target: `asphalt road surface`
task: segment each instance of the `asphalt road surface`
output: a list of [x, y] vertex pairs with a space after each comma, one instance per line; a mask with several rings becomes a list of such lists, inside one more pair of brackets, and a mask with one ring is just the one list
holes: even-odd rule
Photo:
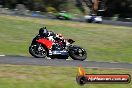
[[75, 67], [76, 66], [80, 66], [80, 65], [84, 67], [93, 68], [103, 68], [118, 69], [132, 69], [132, 64], [128, 63], [118, 63], [112, 62], [114, 63], [110, 62], [104, 62], [88, 61], [82, 61], [70, 60], [56, 59], [52, 59], [36, 58], [31, 57], [17, 56], [0, 56], [0, 64], [6, 64], [21, 65], [30, 65], [45, 66], [71, 66]]
[[[80, 65], [84, 67], [93, 68], [105, 68], [120, 69], [132, 69], [132, 64], [128, 63], [118, 63], [104, 62], [88, 61], [81, 61], [69, 60], [69, 61], [61, 59], [50, 60], [41, 58], [26, 57], [16, 56], [0, 56], [0, 64], [9, 64], [24, 65], [32, 65], [47, 66], [80, 66]], [[128, 26], [132, 27], [132, 22], [128, 22], [114, 21], [105, 20], [104, 19], [103, 24], [107, 24], [121, 26]], [[84, 19], [76, 19], [74, 20], [71, 21], [78, 21], [85, 22]], [[48, 18], [46, 17], [36, 17], [39, 18]], [[49, 17], [47, 17], [50, 19], [53, 19]]]
[[[127, 26], [127, 27], [132, 27], [132, 22], [123, 22], [123, 21], [112, 21], [112, 20], [105, 20], [105, 19], [103, 19], [102, 24], [107, 24], [107, 25], [115, 25], [115, 26]], [[69, 21], [75, 21], [75, 22], [84, 22], [84, 23], [88, 23], [86, 21], [84, 18], [73, 18], [70, 20]], [[52, 19], [52, 20], [59, 20], [59, 19], [57, 19], [54, 17], [45, 16], [45, 17], [34, 17], [34, 18], [42, 18], [42, 19]], [[30, 15], [29, 17], [31, 17]], [[64, 19], [63, 21], [65, 21]], [[32, 17], [33, 17], [33, 16]]]
[[[112, 25], [119, 26], [123, 26], [132, 27], [132, 22], [128, 22], [118, 21], [107, 20], [103, 20], [102, 24]], [[29, 16], [23, 15], [11, 14], [7, 14], [13, 16], [27, 17], [38, 18], [42, 19], [46, 19], [57, 20], [55, 16], [43, 15], [45, 16]], [[74, 18], [68, 21], [82, 22], [86, 23], [85, 19], [81, 17], [82, 18]], [[1, 15], [8, 15], [6, 14], [0, 14]], [[65, 21], [64, 19], [63, 21]], [[58, 20], [59, 20], [59, 19], [58, 18]]]
[[[119, 26], [123, 26], [132, 27], [132, 22], [128, 22], [118, 21], [106, 20], [104, 19], [102, 22], [102, 24], [112, 25]], [[75, 18], [77, 19], [72, 19], [72, 21], [85, 22], [86, 23], [85, 19], [83, 18]]]

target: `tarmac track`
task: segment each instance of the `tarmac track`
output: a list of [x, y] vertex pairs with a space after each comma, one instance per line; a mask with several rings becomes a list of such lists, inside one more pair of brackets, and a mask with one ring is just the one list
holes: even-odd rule
[[[132, 64], [128, 63], [124, 63], [108, 62], [104, 62], [88, 61], [82, 61], [70, 60], [66, 61], [68, 60], [58, 59], [53, 60], [51, 59], [52, 60], [41, 58], [26, 57], [20, 56], [8, 56], [0, 55], [0, 64], [6, 64], [21, 65], [31, 65], [46, 66], [80, 66], [80, 65], [84, 67], [93, 68], [103, 68], [118, 69], [132, 69]], [[114, 21], [104, 20], [102, 24], [116, 25], [119, 26], [127, 26], [132, 27], [132, 22], [128, 22]], [[74, 21], [85, 22], [84, 19], [73, 19], [75, 20], [71, 20]], [[34, 17], [37, 18], [44, 18], [42, 17]], [[49, 17], [48, 18], [48, 19], [53, 19]], [[44, 17], [45, 18], [46, 18], [48, 17]]]
[[[105, 20], [105, 18], [102, 22], [102, 24], [113, 25], [117, 26], [121, 26], [132, 27], [132, 22], [127, 22], [119, 21]], [[22, 15], [10, 14], [10, 16], [14, 16], [27, 17], [37, 18], [42, 19], [47, 19], [56, 20], [60, 20], [55, 18], [57, 17], [51, 16], [46, 15], [44, 16], [30, 16]], [[74, 18], [68, 21], [70, 21], [81, 22], [86, 23], [85, 19], [83, 18]], [[1, 15], [8, 15], [6, 14], [0, 14]], [[64, 19], [63, 21], [65, 21]]]
[[[118, 21], [106, 20], [104, 19], [101, 24], [113, 25], [117, 26], [121, 26], [132, 27], [132, 22], [128, 22]], [[79, 22], [87, 23], [85, 19], [83, 18], [74, 18], [68, 21], [72, 21]], [[55, 20], [60, 20], [55, 18], [56, 17], [50, 17], [46, 16], [48, 17], [33, 17], [36, 18], [48, 19]], [[63, 21], [65, 21], [64, 19]]]
[[56, 59], [52, 59], [36, 58], [31, 57], [17, 56], [0, 56], [0, 64], [5, 64], [20, 65], [30, 65], [45, 66], [71, 66], [73, 67], [80, 66], [80, 65], [84, 67], [93, 68], [105, 68], [109, 69], [107, 68], [112, 69], [132, 69], [132, 64], [128, 63], [118, 63], [112, 62], [114, 63], [110, 62], [104, 62], [88, 61], [82, 61], [70, 60]]

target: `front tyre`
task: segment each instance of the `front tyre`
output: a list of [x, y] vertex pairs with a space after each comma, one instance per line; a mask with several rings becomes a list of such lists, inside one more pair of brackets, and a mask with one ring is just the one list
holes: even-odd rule
[[78, 46], [74, 46], [69, 50], [69, 54], [72, 59], [77, 60], [83, 61], [84, 60], [87, 58], [87, 54], [86, 50]]
[[33, 56], [37, 58], [46, 58], [47, 56], [48, 51], [47, 53], [47, 51], [41, 44], [37, 43], [32, 45], [29, 47], [29, 53]]

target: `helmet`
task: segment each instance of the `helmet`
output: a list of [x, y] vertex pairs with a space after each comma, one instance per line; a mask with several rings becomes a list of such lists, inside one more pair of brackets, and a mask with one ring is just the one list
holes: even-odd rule
[[47, 37], [48, 35], [48, 30], [45, 28], [47, 27], [43, 28], [40, 28], [39, 31], [39, 35], [42, 37]]
[[62, 34], [59, 34], [59, 37], [62, 37]]

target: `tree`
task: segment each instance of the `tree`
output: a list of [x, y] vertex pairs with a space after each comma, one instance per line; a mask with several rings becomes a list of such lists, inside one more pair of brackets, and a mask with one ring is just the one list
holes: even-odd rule
[[107, 8], [104, 14], [104, 16], [110, 17], [116, 15], [114, 14], [119, 14], [120, 19], [121, 18], [132, 17], [132, 6], [131, 8], [132, 4], [131, 0], [107, 0], [106, 4], [106, 8]]

